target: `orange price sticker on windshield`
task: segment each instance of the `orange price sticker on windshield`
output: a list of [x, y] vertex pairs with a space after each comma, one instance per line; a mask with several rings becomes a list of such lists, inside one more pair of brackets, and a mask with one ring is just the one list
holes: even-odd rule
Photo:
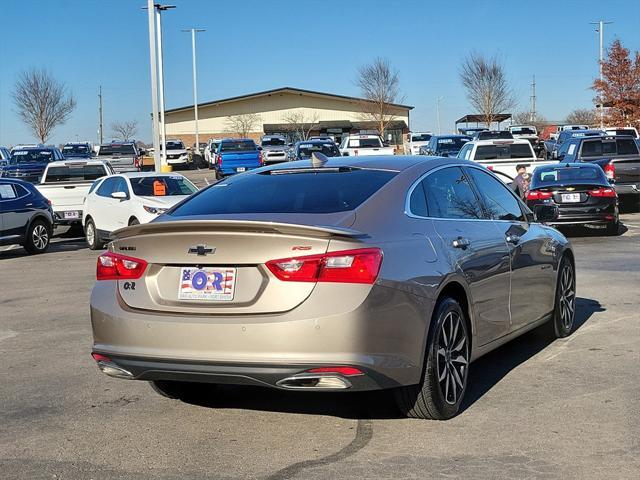
[[165, 183], [159, 180], [154, 180], [153, 185], [153, 195], [156, 196], [165, 196], [166, 194], [166, 187]]

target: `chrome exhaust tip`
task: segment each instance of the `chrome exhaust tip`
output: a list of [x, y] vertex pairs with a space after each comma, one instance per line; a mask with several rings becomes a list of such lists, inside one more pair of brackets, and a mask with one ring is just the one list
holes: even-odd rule
[[283, 388], [295, 390], [341, 390], [351, 388], [352, 386], [351, 382], [344, 377], [331, 375], [303, 375], [288, 377], [277, 382], [276, 385]]
[[99, 361], [97, 363], [98, 367], [101, 371], [107, 375], [115, 378], [124, 379], [134, 379], [134, 375], [127, 370], [118, 366], [111, 362]]

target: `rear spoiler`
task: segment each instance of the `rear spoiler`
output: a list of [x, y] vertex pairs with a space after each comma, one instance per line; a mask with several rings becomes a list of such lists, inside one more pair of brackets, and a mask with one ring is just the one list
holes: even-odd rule
[[200, 233], [225, 231], [248, 232], [293, 235], [302, 235], [316, 237], [342, 237], [353, 238], [366, 237], [367, 235], [359, 231], [342, 227], [296, 224], [261, 221], [243, 220], [196, 220], [182, 221], [171, 221], [155, 222], [144, 224], [140, 224], [116, 230], [112, 235], [111, 239], [121, 239], [141, 235], [161, 233], [171, 233], [189, 231], [196, 231]]

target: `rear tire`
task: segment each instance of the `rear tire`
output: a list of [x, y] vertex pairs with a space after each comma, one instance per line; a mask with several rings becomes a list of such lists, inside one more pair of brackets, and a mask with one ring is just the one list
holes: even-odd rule
[[617, 236], [619, 232], [619, 222], [620, 221], [616, 220], [615, 221], [608, 223], [606, 227], [606, 234], [610, 236]]
[[27, 233], [24, 245], [23, 245], [26, 251], [31, 254], [38, 254], [43, 253], [49, 248], [51, 233], [51, 226], [41, 219], [35, 219], [29, 227]]
[[103, 243], [99, 236], [98, 232], [92, 219], [86, 219], [85, 228], [85, 235], [88, 247], [92, 250], [97, 250], [103, 248]]
[[470, 338], [464, 313], [458, 302], [452, 298], [446, 297], [440, 301], [436, 307], [432, 320], [432, 329], [428, 340], [423, 378], [420, 384], [400, 388], [395, 391], [397, 404], [402, 413], [408, 417], [424, 419], [444, 420], [454, 417], [458, 412], [466, 390], [470, 355]]
[[564, 338], [571, 334], [575, 318], [575, 307], [576, 303], [575, 286], [575, 268], [569, 259], [565, 255], [562, 259], [559, 267], [554, 310], [549, 325], [550, 335], [556, 338]]

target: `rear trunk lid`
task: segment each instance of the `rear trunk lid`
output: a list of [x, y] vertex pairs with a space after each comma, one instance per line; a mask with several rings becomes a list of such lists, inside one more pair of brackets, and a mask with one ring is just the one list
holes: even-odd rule
[[260, 165], [260, 161], [259, 152], [257, 151], [223, 152], [221, 153], [222, 163], [225, 167], [255, 167]]
[[327, 227], [249, 220], [188, 220], [184, 221], [159, 221], [118, 230], [109, 248], [113, 252], [144, 260], [148, 265], [145, 272], [132, 288], [131, 282], [117, 280], [121, 300], [131, 308], [159, 312], [191, 315], [232, 314], [261, 314], [285, 312], [301, 304], [313, 291], [315, 282], [283, 282], [274, 277], [264, 264], [271, 260], [326, 253], [331, 238], [357, 238], [363, 234], [341, 227]]
[[83, 208], [84, 200], [93, 182], [77, 182], [79, 183], [41, 184], [36, 187], [41, 192], [43, 196], [51, 201], [54, 210], [62, 210], [69, 207], [74, 207], [79, 209]]
[[615, 168], [615, 172], [614, 176], [616, 183], [625, 184], [635, 184], [640, 187], [640, 156], [631, 156], [629, 157], [620, 157], [616, 158], [611, 161]]

